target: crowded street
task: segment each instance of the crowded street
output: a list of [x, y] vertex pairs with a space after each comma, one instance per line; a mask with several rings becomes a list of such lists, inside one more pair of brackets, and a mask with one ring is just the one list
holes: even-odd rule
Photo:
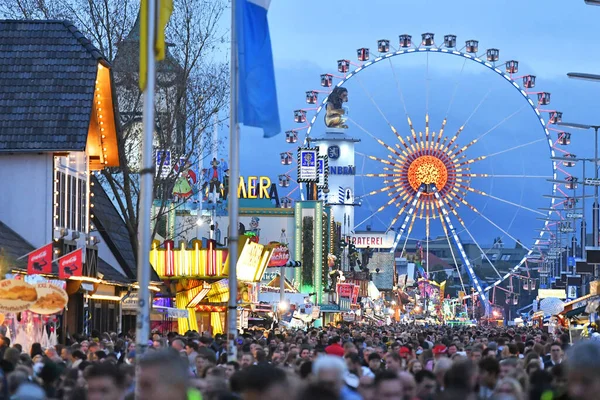
[[530, 0], [516, 4], [501, 1], [279, 0], [0, 0], [0, 400], [600, 400], [600, 102], [596, 32], [600, 0]]

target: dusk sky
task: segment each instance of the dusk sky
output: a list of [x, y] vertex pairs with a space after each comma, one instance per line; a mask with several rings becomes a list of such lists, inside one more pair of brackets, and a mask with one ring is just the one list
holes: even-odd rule
[[[552, 92], [552, 103], [542, 108], [562, 111], [564, 121], [594, 124], [600, 122], [596, 112], [600, 105], [597, 95], [600, 83], [571, 80], [565, 76], [570, 71], [600, 73], [600, 55], [597, 51], [597, 21], [600, 16], [600, 7], [585, 6], [584, 1], [537, 0], [518, 3], [507, 1], [482, 2], [477, 0], [444, 1], [422, 0], [417, 2], [373, 0], [320, 1], [308, 0], [297, 2], [274, 0], [271, 5], [269, 17], [276, 73], [282, 131], [299, 127], [293, 121], [293, 110], [305, 107], [304, 91], [319, 88], [319, 74], [326, 72], [336, 73], [336, 60], [346, 58], [356, 62], [356, 48], [370, 47], [373, 60], [376, 56], [377, 39], [389, 39], [392, 46], [398, 48], [398, 34], [411, 34], [416, 43], [424, 32], [436, 33], [436, 43], [442, 43], [444, 34], [456, 34], [459, 49], [467, 39], [479, 39], [479, 55], [488, 48], [500, 48], [500, 64], [512, 58], [521, 62], [518, 76], [529, 74], [538, 76], [535, 91]], [[551, 176], [550, 151], [539, 122], [524, 98], [503, 78], [482, 66], [455, 56], [438, 54], [413, 54], [393, 58], [391, 63], [372, 66], [347, 83], [351, 119], [386, 142], [393, 144], [395, 139], [379, 110], [404, 136], [408, 132], [400, 92], [417, 131], [424, 130], [425, 112], [429, 112], [432, 130], [437, 131], [444, 117], [448, 117], [447, 134], [469, 120], [461, 137], [462, 145], [492, 129], [479, 143], [468, 150], [468, 159], [484, 155], [490, 156], [487, 160], [474, 164], [472, 172], [509, 175]], [[500, 231], [483, 218], [466, 209], [460, 211], [470, 231], [482, 245], [491, 243], [493, 237], [502, 236], [506, 244], [512, 242], [507, 233], [531, 246], [536, 229], [542, 227], [539, 214], [479, 195], [470, 193], [466, 200], [505, 231]], [[242, 128], [242, 175], [268, 175], [274, 178], [288, 169], [279, 163], [279, 152], [296, 150], [284, 141], [284, 134], [266, 140], [258, 130]], [[533, 210], [551, 204], [541, 195], [550, 193], [551, 185], [545, 178], [472, 179], [471, 187]], [[573, 145], [563, 149], [580, 156], [593, 157], [593, 132], [572, 131]], [[382, 156], [386, 154], [378, 144], [355, 125], [350, 124], [349, 134], [362, 140], [355, 149], [362, 154]], [[362, 221], [389, 198], [384, 195], [369, 197], [356, 212], [356, 221]], [[357, 174], [381, 172], [382, 164], [356, 156]], [[381, 179], [356, 177], [356, 195], [382, 186]], [[385, 229], [396, 213], [387, 210], [374, 216], [370, 222], [374, 229]], [[321, 115], [312, 134], [324, 132]], [[441, 234], [441, 227], [436, 223], [430, 236]], [[415, 226], [414, 237], [424, 237], [424, 232]], [[461, 231], [462, 240], [471, 241], [467, 232]], [[581, 177], [576, 167], [567, 171]], [[566, 176], [559, 171], [558, 178]]]

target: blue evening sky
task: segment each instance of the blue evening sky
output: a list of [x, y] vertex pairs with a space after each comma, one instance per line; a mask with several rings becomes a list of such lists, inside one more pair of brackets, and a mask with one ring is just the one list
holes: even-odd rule
[[[319, 88], [319, 74], [326, 72], [336, 73], [336, 60], [346, 58], [356, 62], [356, 48], [368, 46], [374, 59], [377, 39], [387, 39], [397, 48], [398, 34], [409, 33], [417, 43], [424, 32], [436, 33], [436, 43], [442, 43], [444, 34], [456, 34], [460, 49], [467, 39], [479, 39], [480, 54], [487, 48], [500, 48], [500, 62], [512, 59], [521, 61], [518, 75], [531, 74], [538, 76], [535, 90], [552, 92], [552, 103], [542, 108], [562, 110], [564, 121], [600, 123], [599, 106], [600, 83], [571, 80], [565, 76], [569, 71], [600, 73], [600, 56], [597, 39], [600, 7], [586, 6], [583, 0], [529, 0], [524, 2], [467, 0], [448, 1], [432, 0], [407, 1], [363, 0], [305, 0], [299, 1], [273, 0], [269, 13], [282, 131], [298, 127], [292, 119], [294, 109], [305, 107], [304, 91]], [[429, 112], [432, 130], [437, 131], [443, 118], [448, 117], [447, 132], [452, 132], [470, 119], [461, 137], [462, 145], [492, 129], [479, 143], [468, 150], [468, 158], [494, 154], [483, 162], [474, 164], [471, 172], [499, 175], [550, 175], [549, 149], [540, 125], [528, 104], [503, 78], [473, 62], [464, 63], [462, 58], [438, 54], [414, 54], [394, 58], [391, 63], [373, 65], [348, 82], [350, 117], [374, 135], [391, 144], [395, 140], [378, 108], [404, 136], [407, 132], [401, 94], [417, 131], [422, 130], [425, 112]], [[494, 236], [503, 236], [505, 243], [513, 242], [507, 234], [531, 245], [535, 229], [541, 227], [540, 215], [508, 203], [515, 203], [531, 209], [549, 206], [549, 201], [541, 196], [550, 192], [552, 186], [543, 178], [472, 179], [470, 186], [503, 199], [504, 203], [470, 192], [466, 200], [487, 217], [483, 218], [461, 206], [459, 210], [471, 234], [482, 244], [490, 244]], [[286, 143], [283, 134], [271, 139], [263, 139], [260, 131], [242, 127], [241, 152], [241, 175], [268, 175], [274, 178], [288, 169], [279, 163], [279, 153], [286, 150], [295, 151], [295, 147]], [[593, 135], [583, 131], [573, 131], [573, 144], [564, 150], [588, 157], [593, 155]], [[385, 150], [352, 123], [348, 133], [363, 140], [357, 147], [359, 153], [386, 156]], [[355, 220], [360, 222], [390, 198], [384, 195], [368, 197], [358, 212]], [[356, 196], [382, 186], [381, 179], [356, 177]], [[356, 156], [357, 174], [382, 172], [382, 165]], [[372, 218], [373, 229], [385, 229], [397, 212], [387, 209]], [[441, 228], [437, 222], [429, 236], [441, 235]], [[422, 226], [416, 228], [412, 236], [423, 237], [425, 233]], [[314, 133], [323, 132], [321, 115]], [[468, 233], [460, 229], [463, 240], [470, 241]], [[576, 167], [568, 171], [581, 177]], [[498, 229], [486, 220], [491, 220], [503, 230]]]

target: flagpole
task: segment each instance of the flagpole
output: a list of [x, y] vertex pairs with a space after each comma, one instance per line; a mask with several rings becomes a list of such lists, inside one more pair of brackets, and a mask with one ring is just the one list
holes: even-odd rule
[[239, 143], [238, 108], [238, 71], [237, 48], [236, 19], [236, 0], [232, 0], [231, 11], [231, 46], [230, 89], [230, 127], [229, 150], [230, 163], [229, 202], [229, 236], [228, 240], [229, 248], [229, 296], [227, 317], [228, 343], [228, 361], [237, 361], [237, 348], [236, 344], [237, 328], [237, 271], [238, 243], [238, 215], [239, 209], [237, 189], [239, 184]]
[[154, 104], [155, 78], [155, 53], [154, 49], [155, 43], [157, 1], [152, 1], [141, 2], [147, 5], [147, 36], [146, 40], [147, 72], [146, 86], [144, 91], [143, 106], [143, 122], [142, 167], [140, 174], [141, 181], [140, 188], [140, 198], [138, 214], [138, 237], [137, 270], [139, 287], [136, 332], [136, 357], [140, 357], [148, 347], [150, 328], [150, 294], [149, 290], [150, 270], [150, 241], [151, 229], [150, 218], [153, 193], [153, 136], [155, 123]]

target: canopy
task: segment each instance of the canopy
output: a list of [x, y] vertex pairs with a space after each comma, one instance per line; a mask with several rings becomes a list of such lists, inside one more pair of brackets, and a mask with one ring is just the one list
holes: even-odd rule
[[[263, 287], [276, 289], [280, 290], [280, 275], [275, 276], [270, 282], [265, 285], [261, 286]], [[288, 279], [284, 277], [284, 290], [287, 292], [295, 293], [299, 293], [299, 291], [290, 283]]]

